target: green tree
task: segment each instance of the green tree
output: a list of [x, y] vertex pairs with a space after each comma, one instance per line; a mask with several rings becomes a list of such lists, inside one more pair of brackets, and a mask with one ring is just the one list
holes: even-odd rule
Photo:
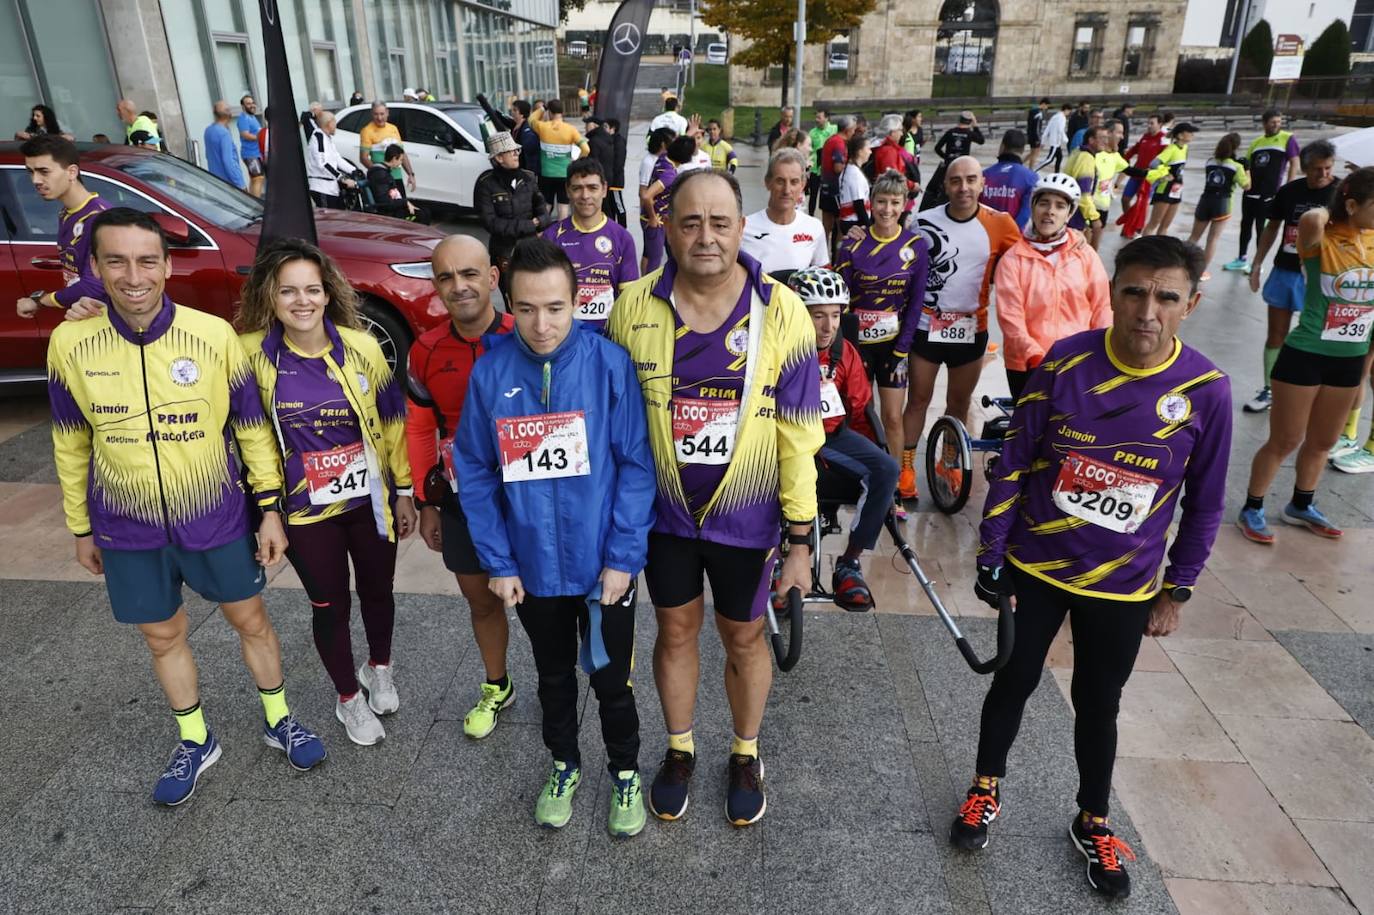
[[[795, 49], [793, 29], [797, 11], [797, 0], [701, 0], [699, 8], [706, 24], [749, 40], [750, 46], [732, 54], [732, 64], [764, 70], [776, 66], [783, 67], [782, 103], [786, 105], [790, 80], [789, 75]], [[858, 27], [864, 16], [875, 8], [877, 0], [807, 0], [806, 43], [823, 45], [840, 33]]]
[[560, 23], [565, 23], [570, 12], [582, 10], [585, 7], [587, 0], [559, 0]]
[[1267, 20], [1261, 19], [1251, 29], [1242, 41], [1239, 52], [1238, 76], [1242, 78], [1251, 77], [1267, 79], [1272, 63], [1274, 44], [1272, 29]]
[[1301, 75], [1305, 77], [1341, 77], [1348, 76], [1350, 72], [1351, 43], [1347, 26], [1342, 20], [1335, 20], [1329, 25], [1305, 52]]

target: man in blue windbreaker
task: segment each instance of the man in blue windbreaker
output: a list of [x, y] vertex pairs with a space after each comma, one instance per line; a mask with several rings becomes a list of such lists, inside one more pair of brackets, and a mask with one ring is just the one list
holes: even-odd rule
[[510, 258], [511, 301], [516, 333], [487, 339], [488, 351], [474, 366], [454, 451], [459, 490], [479, 560], [490, 576], [490, 589], [515, 609], [530, 638], [538, 673], [544, 742], [554, 757], [553, 770], [535, 805], [537, 823], [557, 829], [569, 821], [580, 772], [577, 723], [579, 692], [574, 666], [580, 657], [598, 699], [612, 787], [608, 828], [612, 836], [630, 837], [642, 830], [646, 819], [638, 770], [639, 722], [630, 680], [634, 644], [635, 580], [645, 564], [648, 534], [654, 519], [655, 475], [640, 384], [627, 351], [574, 321], [576, 276], [569, 258], [557, 245], [539, 237], [519, 241]]

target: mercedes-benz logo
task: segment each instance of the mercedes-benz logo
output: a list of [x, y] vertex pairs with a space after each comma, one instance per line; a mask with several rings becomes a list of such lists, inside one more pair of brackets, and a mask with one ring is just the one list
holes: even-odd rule
[[628, 56], [637, 52], [640, 46], [641, 36], [639, 28], [633, 23], [627, 22], [618, 26], [613, 33], [612, 45], [618, 53]]

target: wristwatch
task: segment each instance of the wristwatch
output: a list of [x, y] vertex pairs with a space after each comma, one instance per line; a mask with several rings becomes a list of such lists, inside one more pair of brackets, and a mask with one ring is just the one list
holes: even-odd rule
[[811, 546], [811, 538], [810, 534], [802, 534], [788, 533], [786, 540], [789, 545]]
[[1165, 590], [1166, 592], [1175, 603], [1186, 603], [1192, 596], [1193, 592], [1193, 588], [1189, 586], [1176, 586]]

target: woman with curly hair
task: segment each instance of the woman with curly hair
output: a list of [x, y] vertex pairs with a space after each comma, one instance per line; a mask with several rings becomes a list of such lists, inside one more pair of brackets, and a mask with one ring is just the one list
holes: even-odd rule
[[14, 138], [18, 141], [25, 141], [35, 136], [50, 134], [62, 136], [69, 140], [74, 140], [74, 136], [61, 130], [54, 111], [50, 106], [39, 104], [32, 107], [30, 120], [25, 129], [15, 133]]
[[[336, 716], [354, 743], [371, 746], [386, 735], [377, 715], [394, 712], [399, 704], [391, 666], [391, 642], [394, 617], [393, 579], [398, 542], [415, 528], [412, 479], [405, 443], [405, 397], [376, 340], [359, 326], [356, 294], [334, 262], [312, 243], [285, 238], [260, 251], [243, 289], [236, 322], [267, 413], [276, 432], [284, 463], [289, 558], [311, 601], [315, 645], [337, 691]], [[351, 556], [370, 659], [354, 671], [350, 632], [350, 560]]]

